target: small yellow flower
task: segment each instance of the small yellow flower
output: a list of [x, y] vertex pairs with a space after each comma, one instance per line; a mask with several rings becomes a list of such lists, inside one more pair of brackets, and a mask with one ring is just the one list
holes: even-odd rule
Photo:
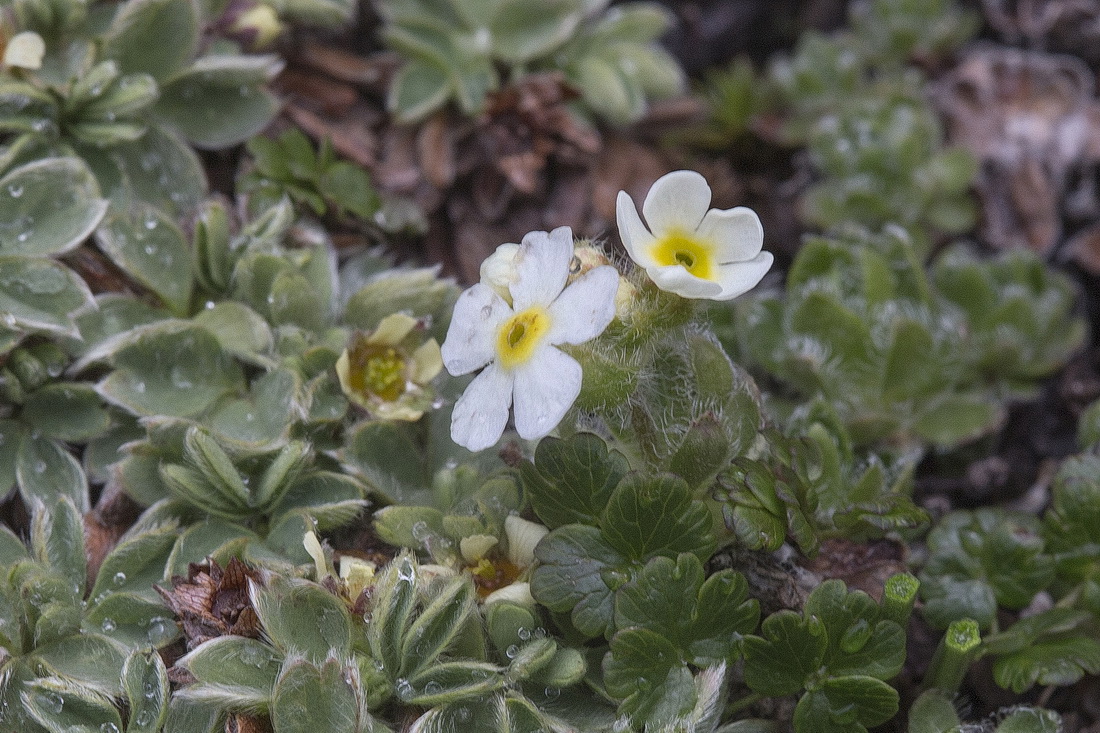
[[431, 404], [434, 395], [427, 385], [443, 368], [439, 344], [434, 339], [430, 339], [413, 348], [419, 336], [417, 319], [404, 314], [393, 314], [383, 319], [376, 330], [369, 334], [357, 333], [352, 336], [351, 342], [337, 361], [336, 369], [342, 389], [347, 397], [379, 418], [410, 421], [416, 421]]

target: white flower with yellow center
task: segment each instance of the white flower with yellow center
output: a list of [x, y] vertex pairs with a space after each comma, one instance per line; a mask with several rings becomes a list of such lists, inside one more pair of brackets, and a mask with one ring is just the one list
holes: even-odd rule
[[703, 176], [693, 171], [676, 171], [660, 177], [650, 189], [643, 204], [642, 211], [649, 229], [643, 223], [630, 196], [621, 190], [617, 200], [617, 223], [622, 241], [634, 262], [643, 268], [658, 287], [687, 298], [727, 300], [737, 297], [755, 286], [769, 269], [773, 261], [772, 253], [762, 252], [763, 231], [757, 214], [744, 206], [727, 210], [709, 209], [712, 191]]
[[443, 365], [455, 377], [485, 367], [455, 404], [451, 425], [452, 440], [474, 452], [495, 445], [507, 423], [509, 407], [514, 404], [516, 431], [527, 440], [546, 435], [558, 424], [580, 392], [582, 374], [580, 364], [554, 346], [583, 343], [600, 334], [614, 317], [618, 274], [612, 266], [596, 267], [565, 288], [573, 252], [573, 239], [570, 227], [560, 227], [551, 232], [533, 232], [525, 236], [514, 255], [514, 274], [507, 283], [511, 305], [486, 283], [474, 285], [459, 296], [442, 350]]

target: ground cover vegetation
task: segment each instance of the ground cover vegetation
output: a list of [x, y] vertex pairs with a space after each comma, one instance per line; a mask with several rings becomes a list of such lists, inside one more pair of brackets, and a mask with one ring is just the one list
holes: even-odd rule
[[1100, 358], [1091, 343], [1100, 332], [1100, 110], [1094, 97], [1100, 11], [1085, 1], [826, 0], [645, 2], [492, 0], [10, 0], [0, 10], [0, 730], [24, 733], [588, 732], [594, 733], [1100, 732]]

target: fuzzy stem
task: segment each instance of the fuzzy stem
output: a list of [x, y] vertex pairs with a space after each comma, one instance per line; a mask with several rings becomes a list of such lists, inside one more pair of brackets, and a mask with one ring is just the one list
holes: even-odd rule
[[981, 641], [980, 629], [976, 621], [966, 618], [951, 623], [937, 648], [924, 681], [924, 688], [938, 688], [950, 694], [957, 693], [970, 665], [978, 657]]

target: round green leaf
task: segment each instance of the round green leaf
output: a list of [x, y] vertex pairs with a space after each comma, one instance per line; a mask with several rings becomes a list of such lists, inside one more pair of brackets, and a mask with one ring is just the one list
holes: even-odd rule
[[123, 74], [146, 72], [160, 82], [184, 66], [196, 50], [199, 38], [199, 21], [197, 9], [193, 0], [132, 0], [123, 6], [115, 17], [104, 41], [103, 54], [105, 58], [116, 60]]
[[243, 376], [239, 365], [224, 351], [214, 335], [206, 329], [183, 322], [166, 322], [137, 333], [113, 355], [114, 371], [97, 384], [97, 390], [108, 401], [138, 415], [151, 416], [191, 417], [202, 413], [227, 393], [240, 389]]
[[155, 109], [160, 118], [180, 131], [189, 142], [202, 149], [217, 149], [240, 143], [263, 130], [278, 112], [279, 102], [273, 94], [260, 86], [261, 81], [276, 74], [280, 65], [274, 57], [234, 57], [220, 56], [201, 59], [189, 69], [166, 83]]
[[79, 383], [54, 383], [46, 386], [30, 394], [24, 403], [20, 416], [31, 428], [46, 436], [69, 442], [81, 442], [88, 441], [105, 433], [110, 426], [110, 416], [92, 386]]
[[89, 235], [105, 214], [108, 202], [100, 197], [100, 190], [95, 178], [87, 166], [78, 158], [48, 158], [18, 167], [0, 178], [0, 253], [42, 256], [64, 253], [80, 245]]
[[166, 306], [179, 315], [186, 315], [189, 309], [192, 284], [190, 251], [182, 232], [168, 215], [151, 206], [137, 205], [131, 207], [124, 213], [117, 213], [106, 220], [96, 231], [96, 243], [120, 268], [159, 296]]
[[44, 258], [13, 255], [0, 255], [0, 321], [8, 327], [73, 336], [78, 335], [72, 316], [75, 312], [92, 304], [92, 294], [82, 279], [75, 273], [63, 265]]

